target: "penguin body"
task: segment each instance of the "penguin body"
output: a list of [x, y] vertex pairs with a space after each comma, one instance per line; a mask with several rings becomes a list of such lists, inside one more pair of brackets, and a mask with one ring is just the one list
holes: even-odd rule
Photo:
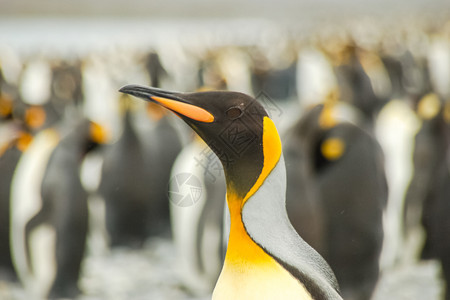
[[150, 78], [150, 81], [153, 86], [158, 87], [161, 85], [161, 81], [167, 76], [167, 71], [166, 71], [161, 63], [159, 56], [156, 52], [150, 52], [145, 58], [145, 64], [146, 70]]
[[383, 106], [390, 100], [389, 96], [393, 88], [390, 83], [389, 73], [386, 69], [381, 59], [373, 53], [368, 53], [355, 45], [349, 43], [344, 50], [344, 59], [339, 65], [335, 66], [336, 79], [339, 86], [340, 100], [348, 103], [357, 109], [363, 117], [364, 123], [360, 124], [372, 131], [376, 115]]
[[244, 94], [232, 92], [177, 93], [139, 86], [132, 85], [123, 87], [120, 91], [136, 96], [148, 101], [153, 101], [173, 111], [195, 130], [216, 154], [223, 164], [227, 187], [227, 201], [230, 214], [230, 232], [224, 265], [213, 293], [213, 299], [341, 299], [333, 272], [319, 254], [308, 245], [296, 232], [290, 223], [285, 208], [285, 190], [286, 186], [285, 169], [280, 139], [274, 124], [260, 104], [254, 99]]
[[79, 168], [84, 150], [84, 140], [88, 133], [84, 132], [85, 137], [69, 136], [62, 140], [51, 155], [46, 169], [41, 188], [41, 194], [43, 201], [43, 205], [39, 213], [30, 220], [26, 228], [26, 234], [31, 233], [37, 226], [47, 222], [55, 231], [55, 247], [56, 269], [55, 280], [50, 291], [50, 297], [73, 297], [79, 293], [77, 284], [81, 269], [81, 262], [84, 256], [88, 226], [88, 217], [87, 194], [82, 185], [79, 176]]
[[424, 240], [419, 250], [421, 259], [436, 259], [440, 260], [447, 288], [446, 299], [450, 299], [450, 244], [445, 237], [450, 234], [450, 224], [447, 217], [450, 212], [450, 171], [449, 167], [450, 129], [450, 118], [447, 113], [450, 109], [450, 104], [444, 102], [435, 94], [428, 94], [419, 101], [417, 111], [422, 121], [422, 125], [415, 137], [413, 160], [414, 169], [412, 178], [405, 197], [404, 224], [406, 239], [411, 238], [420, 227], [423, 228], [425, 236], [420, 240]]
[[[309, 224], [322, 227], [310, 230], [317, 235], [310, 234], [304, 236], [313, 240], [305, 240], [318, 248], [315, 249], [323, 256], [333, 269], [340, 285], [342, 294], [345, 299], [368, 299], [374, 290], [379, 274], [379, 259], [383, 238], [382, 216], [387, 200], [387, 185], [384, 173], [383, 154], [379, 145], [371, 135], [355, 125], [347, 122], [335, 122], [327, 123], [325, 118], [328, 108], [317, 106], [304, 115], [291, 130], [291, 135], [297, 139], [291, 139], [290, 148], [297, 147], [297, 153], [291, 153], [290, 162], [305, 156], [300, 166], [306, 169], [310, 177], [309, 186], [313, 190], [309, 200], [315, 204], [315, 211], [310, 209], [314, 216], [321, 217], [319, 222]], [[301, 198], [295, 194], [298, 188], [293, 182], [288, 188], [287, 203], [304, 202], [309, 198]], [[290, 220], [294, 220], [302, 215], [288, 204]], [[297, 176], [297, 185], [305, 185], [306, 178]], [[347, 263], [351, 260], [359, 263]], [[296, 176], [292, 172], [287, 175]]]
[[0, 146], [0, 228], [0, 280], [16, 280], [17, 276], [12, 262], [10, 246], [10, 216], [11, 212], [10, 207], [11, 185], [15, 170], [21, 156], [31, 140], [31, 135], [24, 132], [17, 132], [16, 126], [8, 126], [10, 131], [16, 132], [11, 140], [5, 141]]
[[425, 199], [421, 221], [425, 231], [426, 236], [421, 255], [422, 259], [436, 259], [441, 262], [442, 272], [442, 278], [445, 283], [445, 300], [450, 299], [450, 242], [445, 237], [449, 236], [450, 232], [450, 223], [448, 218], [450, 211], [450, 171], [448, 167], [449, 157], [446, 158], [447, 168], [443, 167], [439, 168], [435, 175], [435, 179], [430, 186], [430, 190]]
[[151, 208], [148, 217], [148, 234], [153, 235], [166, 234], [170, 231], [169, 226], [170, 220], [168, 192], [171, 170], [176, 158], [182, 147], [180, 138], [177, 131], [173, 125], [169, 117], [164, 115], [161, 119], [157, 120], [155, 126], [149, 130], [145, 130], [139, 133], [144, 146], [146, 159], [149, 159], [149, 169], [151, 172], [150, 176], [151, 180], [146, 183], [152, 191]]
[[[223, 263], [224, 253], [224, 212], [226, 195], [225, 182], [222, 166], [216, 155], [212, 152], [204, 142], [195, 138], [191, 143], [184, 147], [178, 156], [172, 168], [169, 195], [171, 197], [170, 208], [172, 235], [177, 252], [177, 257], [180, 265], [179, 272], [184, 284], [188, 287], [191, 292], [197, 294], [210, 294], [218, 278]], [[198, 197], [191, 199], [196, 202], [178, 203], [178, 192], [184, 183], [177, 181], [185, 175], [194, 177], [195, 181], [193, 185], [197, 184], [201, 192]]]
[[383, 240], [383, 227], [382, 218], [387, 199], [387, 185], [384, 173], [384, 166], [382, 152], [376, 141], [359, 128], [351, 124], [341, 124], [329, 130], [319, 144], [323, 148], [329, 142], [342, 140], [345, 144], [345, 154], [335, 162], [324, 162], [322, 157], [316, 157], [315, 164], [320, 194], [327, 219], [326, 240], [328, 245], [327, 252], [324, 256], [334, 270], [340, 284], [344, 298], [349, 299], [369, 299], [379, 278], [379, 261]]
[[151, 171], [148, 160], [152, 158], [146, 158], [144, 154], [143, 146], [131, 123], [131, 111], [126, 111], [124, 118], [124, 129], [118, 141], [111, 145], [105, 146], [101, 180], [99, 188], [99, 192], [105, 201], [106, 227], [108, 232], [110, 245], [113, 247], [118, 246], [124, 246], [141, 247], [148, 236], [147, 227], [148, 219], [150, 212], [150, 205], [154, 194], [148, 182], [150, 178]]
[[303, 239], [321, 254], [324, 249], [324, 231], [325, 220], [323, 204], [320, 200], [312, 175], [313, 167], [305, 145], [301, 126], [293, 126], [287, 131], [283, 137], [284, 144], [283, 151], [286, 163], [287, 180], [286, 207], [288, 214], [290, 220], [295, 229]]
[[[434, 93], [427, 96], [423, 97], [418, 106], [417, 111], [422, 123], [420, 128], [415, 136], [413, 148], [413, 174], [405, 196], [405, 232], [407, 236], [420, 222], [421, 217], [427, 224], [427, 218], [430, 222], [434, 218], [423, 211], [425, 203], [433, 203], [437, 186], [433, 188], [435, 184], [439, 185], [439, 181], [446, 176], [445, 165], [441, 162], [446, 161], [449, 141], [448, 125], [443, 118], [440, 99]], [[424, 256], [430, 256], [425, 251]]]
[[384, 226], [384, 236], [383, 247], [380, 262], [380, 268], [383, 270], [392, 267], [399, 261], [403, 261], [411, 259], [411, 252], [417, 252], [417, 246], [410, 244], [403, 248], [403, 210], [405, 193], [412, 175], [413, 166], [411, 158], [413, 155], [414, 138], [419, 126], [419, 122], [414, 112], [404, 100], [391, 100], [379, 113], [375, 126], [375, 133], [385, 155], [385, 168], [389, 189], [387, 207], [383, 218]]
[[[28, 259], [29, 255], [27, 250], [26, 241], [30, 236], [26, 234], [26, 227], [29, 220], [38, 213], [42, 206], [42, 200], [40, 196], [42, 182], [46, 165], [53, 150], [56, 146], [60, 139], [54, 130], [45, 130], [36, 135], [26, 152], [22, 156], [17, 166], [13, 179], [11, 190], [11, 249], [13, 256], [13, 262], [19, 278], [30, 297], [43, 298], [48, 291], [51, 281], [48, 269], [34, 269], [32, 274]], [[33, 251], [41, 258], [41, 254], [46, 252], [51, 254], [44, 244], [44, 251]], [[40, 282], [35, 281], [39, 276]], [[34, 242], [40, 238], [35, 238]], [[33, 246], [37, 245], [35, 242]]]
[[284, 69], [278, 70], [261, 70], [255, 69], [252, 75], [252, 86], [253, 92], [257, 95], [262, 92], [263, 92], [270, 96], [271, 98], [279, 100], [287, 100], [296, 97], [297, 92], [296, 89], [296, 66], [297, 62], [293, 61], [291, 64]]
[[[61, 139], [54, 129], [46, 129], [38, 135], [28, 151], [23, 156], [14, 179], [13, 192], [12, 226], [14, 262], [20, 278], [32, 298], [56, 298], [75, 297], [79, 292], [77, 284], [84, 255], [88, 225], [88, 218], [87, 195], [82, 186], [79, 175], [79, 168], [85, 154], [92, 149], [92, 124], [83, 118]], [[23, 190], [26, 183], [29, 191]]]

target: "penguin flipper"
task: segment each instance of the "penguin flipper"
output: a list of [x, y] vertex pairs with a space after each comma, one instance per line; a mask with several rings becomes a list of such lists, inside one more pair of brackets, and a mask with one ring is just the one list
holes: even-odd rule
[[48, 213], [47, 214], [48, 210], [42, 209], [39, 211], [26, 223], [25, 228], [24, 234], [25, 242], [25, 254], [26, 264], [28, 268], [28, 271], [33, 275], [34, 271], [32, 260], [31, 252], [30, 237], [34, 229], [43, 224], [47, 221]]

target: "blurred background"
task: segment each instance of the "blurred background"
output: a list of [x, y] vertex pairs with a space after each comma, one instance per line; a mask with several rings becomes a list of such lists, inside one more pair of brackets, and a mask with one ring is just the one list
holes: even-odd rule
[[450, 2], [446, 0], [389, 1], [385, 0], [173, 1], [110, 0], [92, 1], [0, 1], [0, 299], [209, 299], [222, 264], [227, 240], [224, 175], [219, 161], [181, 120], [154, 105], [118, 93], [124, 84], [143, 84], [174, 91], [232, 90], [250, 94], [263, 104], [282, 136], [288, 176], [287, 209], [292, 223], [301, 236], [326, 258], [335, 272], [345, 299], [450, 299], [445, 291], [450, 282]]

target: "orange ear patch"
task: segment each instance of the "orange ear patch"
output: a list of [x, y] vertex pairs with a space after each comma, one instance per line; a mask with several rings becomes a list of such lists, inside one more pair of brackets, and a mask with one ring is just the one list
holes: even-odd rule
[[346, 148], [345, 143], [342, 139], [336, 138], [329, 138], [322, 143], [321, 148], [322, 155], [327, 159], [332, 161], [335, 160], [339, 159], [344, 153]]
[[106, 129], [97, 123], [91, 121], [89, 131], [90, 129], [90, 136], [93, 141], [99, 144], [103, 144], [107, 142], [109, 139], [109, 135]]
[[12, 112], [13, 105], [12, 104], [12, 100], [8, 97], [4, 95], [0, 95], [0, 115], [3, 116], [7, 116], [11, 114]]
[[45, 110], [41, 107], [37, 106], [32, 106], [26, 110], [25, 117], [25, 121], [27, 125], [31, 128], [36, 129], [42, 126], [45, 122], [46, 118], [46, 114]]
[[19, 139], [17, 141], [16, 145], [17, 149], [18, 149], [23, 152], [26, 150], [31, 143], [33, 139], [33, 137], [30, 133], [22, 132], [21, 131]]
[[264, 117], [263, 122], [263, 146], [264, 164], [259, 177], [248, 193], [246, 195], [242, 201], [241, 208], [249, 198], [258, 190], [272, 170], [276, 165], [281, 157], [282, 151], [282, 147], [281, 140], [275, 125], [273, 121], [268, 117]]

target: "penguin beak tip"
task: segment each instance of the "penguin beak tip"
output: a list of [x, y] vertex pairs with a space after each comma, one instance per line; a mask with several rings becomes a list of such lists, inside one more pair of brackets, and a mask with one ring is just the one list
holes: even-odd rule
[[145, 87], [137, 85], [131, 84], [123, 86], [119, 90], [119, 92], [126, 94], [149, 101], [153, 100], [151, 97], [152, 95]]
[[134, 85], [126, 85], [122, 87], [118, 90], [118, 91], [122, 93], [130, 94], [133, 90]]

